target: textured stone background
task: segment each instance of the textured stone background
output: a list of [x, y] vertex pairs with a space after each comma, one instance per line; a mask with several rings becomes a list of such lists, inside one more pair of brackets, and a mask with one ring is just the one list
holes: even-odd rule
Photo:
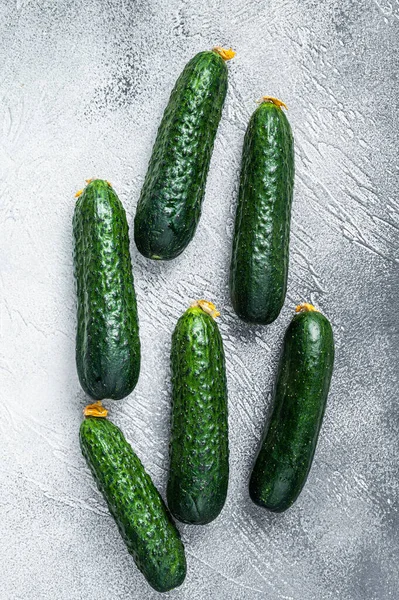
[[[398, 453], [398, 301], [399, 289], [398, 64], [399, 0], [293, 0], [259, 1], [115, 0], [1, 0], [0, 5], [0, 264], [1, 342], [0, 357], [2, 413], [0, 421], [1, 600], [96, 600], [157, 598], [133, 564], [80, 455], [77, 432], [86, 400], [78, 384], [74, 360], [75, 300], [72, 267], [71, 223], [75, 193], [88, 177], [109, 178], [124, 203], [131, 224], [155, 133], [174, 81], [191, 55], [217, 44], [233, 46], [238, 56], [229, 64], [230, 87], [214, 151], [200, 226], [196, 237], [182, 257], [168, 264], [149, 263], [132, 248], [143, 350], [143, 367], [138, 387], [127, 400], [110, 406], [112, 419], [121, 426], [161, 490], [165, 490], [170, 390], [168, 361], [171, 333], [177, 319], [193, 298], [207, 297], [223, 311], [219, 322], [226, 347], [230, 406], [231, 477], [228, 501], [220, 518], [208, 527], [180, 526], [187, 551], [188, 574], [184, 587], [164, 597], [189, 600], [328, 600], [384, 600], [398, 597], [399, 580]], [[296, 141], [296, 184], [293, 213], [289, 291], [281, 317], [271, 327], [249, 327], [234, 317], [228, 296], [227, 277], [243, 135], [256, 98], [266, 93], [286, 101]], [[248, 475], [267, 412], [282, 337], [296, 303], [305, 299], [317, 303], [333, 322], [337, 350], [336, 367], [321, 438], [307, 486], [295, 506], [284, 515], [269, 515], [250, 503], [247, 491]]]

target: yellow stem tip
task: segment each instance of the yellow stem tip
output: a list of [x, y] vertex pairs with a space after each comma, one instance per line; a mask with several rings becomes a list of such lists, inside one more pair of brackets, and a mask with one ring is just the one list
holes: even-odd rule
[[199, 307], [205, 312], [210, 315], [214, 319], [220, 316], [220, 312], [216, 309], [216, 307], [212, 302], [202, 299], [195, 301], [191, 304], [191, 307]]
[[267, 103], [272, 103], [280, 108], [282, 107], [288, 110], [288, 108], [286, 104], [282, 101], [277, 98], [270, 96], [263, 96], [259, 101], [258, 99], [258, 103], [269, 102]]
[[296, 313], [305, 312], [319, 312], [319, 310], [313, 305], [309, 303], [303, 303], [296, 306], [295, 311]]
[[219, 46], [215, 46], [211, 51], [215, 52], [221, 56], [221, 57], [224, 61], [228, 61], [234, 58], [236, 54], [232, 49], [232, 48], [228, 49], [224, 49], [224, 48]]
[[108, 413], [108, 410], [104, 407], [102, 406], [102, 402], [100, 401], [95, 402], [95, 403], [88, 405], [83, 409], [83, 413], [85, 417], [92, 417], [103, 418], [107, 417]]

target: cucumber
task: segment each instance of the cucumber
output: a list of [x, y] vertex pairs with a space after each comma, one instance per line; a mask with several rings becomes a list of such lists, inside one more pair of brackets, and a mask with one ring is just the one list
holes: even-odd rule
[[290, 220], [294, 178], [294, 158], [293, 137], [289, 123], [282, 109], [285, 104], [275, 98], [265, 97], [251, 117], [245, 136], [243, 150], [238, 203], [236, 212], [235, 227], [230, 273], [230, 292], [233, 306], [237, 315], [245, 321], [262, 324], [269, 324], [277, 318], [284, 303], [287, 285], [289, 254]]
[[73, 220], [75, 277], [77, 286], [77, 321], [76, 360], [79, 379], [84, 391], [94, 399], [120, 399], [128, 395], [134, 388], [138, 380], [140, 365], [140, 345], [136, 301], [129, 246], [128, 226], [123, 206], [109, 183], [102, 180], [91, 180], [76, 202]]
[[250, 496], [254, 503], [275, 512], [282, 512], [291, 506], [299, 495], [306, 481], [312, 462], [324, 414], [333, 369], [334, 355], [334, 343], [331, 325], [327, 318], [317, 311], [312, 305], [305, 304], [297, 307], [297, 313], [292, 320], [285, 335], [282, 355], [279, 366], [272, 414], [251, 475], [249, 486]]
[[152, 587], [159, 592], [165, 592], [181, 585], [186, 575], [186, 563], [183, 543], [167, 508], [149, 476], [144, 469], [142, 464], [124, 437], [120, 429], [107, 419], [92, 416], [85, 419], [80, 426], [80, 441], [82, 452], [117, 524], [120, 533], [137, 566]]
[[170, 450], [170, 464], [167, 488], [167, 497], [168, 505], [173, 515], [182, 522], [196, 524], [207, 524], [218, 516], [224, 505], [227, 493], [229, 472], [228, 421], [227, 392], [223, 344], [218, 327], [214, 319], [219, 314], [212, 303], [201, 300], [187, 310], [178, 321], [172, 339], [171, 361], [172, 379], [172, 404]]
[[235, 52], [216, 48], [212, 51], [200, 52], [189, 61], [178, 79], [172, 92], [160, 125], [137, 208], [134, 225], [134, 235], [137, 248], [145, 257], [161, 260], [170, 260], [182, 253], [193, 237], [200, 217], [207, 175], [215, 138], [227, 90], [227, 68], [224, 62], [234, 56]]

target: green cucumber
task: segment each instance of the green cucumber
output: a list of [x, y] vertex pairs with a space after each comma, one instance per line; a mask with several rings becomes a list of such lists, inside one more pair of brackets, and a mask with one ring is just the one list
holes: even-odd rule
[[254, 503], [275, 512], [282, 512], [291, 506], [299, 495], [305, 483], [311, 467], [324, 414], [333, 369], [334, 355], [334, 344], [332, 328], [329, 320], [308, 303], [297, 307], [297, 312], [286, 331], [276, 384], [272, 414], [251, 475], [249, 486], [250, 496]]
[[213, 304], [201, 300], [186, 311], [179, 320], [173, 333], [171, 357], [172, 383], [172, 404], [169, 475], [167, 489], [167, 499], [169, 508], [174, 516], [182, 522], [196, 524], [205, 524], [215, 519], [223, 508], [227, 493], [229, 472], [228, 421], [227, 393], [223, 344], [218, 327], [213, 317], [218, 315]]
[[120, 533], [137, 566], [152, 587], [159, 592], [165, 592], [182, 584], [186, 574], [186, 563], [183, 543], [166, 506], [142, 464], [124, 437], [120, 429], [107, 419], [92, 416], [85, 419], [80, 426], [80, 441], [82, 452], [117, 524]]
[[227, 90], [227, 68], [225, 62], [234, 56], [234, 52], [216, 48], [212, 51], [200, 52], [189, 61], [176, 83], [165, 111], [160, 125], [137, 208], [134, 226], [134, 236], [138, 250], [146, 257], [153, 259], [170, 260], [182, 253], [193, 237], [200, 217], [207, 175], [215, 138]]
[[230, 290], [233, 307], [237, 315], [245, 321], [263, 324], [269, 324], [277, 318], [284, 303], [287, 285], [289, 254], [290, 220], [294, 178], [294, 160], [293, 137], [289, 123], [281, 107], [286, 105], [275, 98], [265, 97], [251, 117], [245, 136], [243, 151], [238, 204], [236, 214], [230, 275]]
[[77, 319], [76, 360], [79, 379], [84, 391], [94, 399], [120, 399], [128, 395], [134, 388], [138, 380], [140, 365], [140, 347], [136, 301], [129, 246], [128, 227], [124, 208], [110, 184], [102, 180], [92, 180], [87, 186], [76, 202], [73, 220], [75, 277], [77, 286]]

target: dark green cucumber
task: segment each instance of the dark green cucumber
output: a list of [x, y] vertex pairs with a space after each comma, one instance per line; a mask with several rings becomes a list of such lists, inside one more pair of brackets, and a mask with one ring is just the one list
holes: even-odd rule
[[286, 295], [289, 255], [290, 220], [294, 178], [294, 160], [293, 137], [289, 123], [281, 107], [282, 103], [276, 99], [264, 97], [269, 101], [263, 101], [252, 115], [245, 135], [243, 151], [238, 204], [236, 215], [230, 278], [230, 289], [233, 306], [237, 315], [246, 321], [263, 324], [268, 324], [275, 320], [280, 313]]
[[211, 315], [217, 315], [212, 304], [199, 300], [197, 304], [188, 309], [179, 320], [173, 333], [171, 357], [172, 381], [172, 406], [170, 452], [170, 466], [167, 493], [168, 505], [173, 515], [182, 522], [196, 524], [208, 523], [217, 517], [224, 505], [227, 492], [229, 472], [227, 387], [226, 382], [224, 353], [222, 340], [216, 323]]
[[123, 206], [109, 183], [102, 180], [93, 180], [87, 186], [77, 201], [73, 219], [75, 276], [77, 284], [77, 320], [76, 359], [79, 380], [85, 392], [95, 399], [113, 398], [120, 399], [128, 395], [137, 383], [140, 366], [140, 347], [136, 301], [129, 246], [128, 226]]
[[312, 462], [323, 418], [332, 374], [334, 358], [334, 345], [332, 328], [328, 319], [310, 305], [305, 304], [297, 308], [298, 313], [292, 320], [285, 335], [283, 350], [279, 366], [272, 414], [251, 475], [249, 487], [250, 496], [255, 503], [272, 511], [281, 512], [290, 507], [298, 497], [306, 481]]
[[82, 422], [80, 430], [80, 443], [83, 454], [117, 524], [122, 537], [137, 566], [144, 575], [151, 586], [159, 592], [165, 592], [182, 584], [186, 574], [186, 564], [184, 547], [170, 514], [150, 477], [118, 427], [105, 418], [89, 417]]
[[207, 175], [215, 138], [227, 90], [227, 68], [224, 62], [235, 54], [229, 51], [219, 52], [215, 51], [200, 52], [187, 64], [176, 83], [165, 111], [160, 125], [136, 212], [134, 236], [138, 250], [145, 256], [152, 259], [170, 260], [176, 257], [184, 250], [193, 237], [200, 217]]

